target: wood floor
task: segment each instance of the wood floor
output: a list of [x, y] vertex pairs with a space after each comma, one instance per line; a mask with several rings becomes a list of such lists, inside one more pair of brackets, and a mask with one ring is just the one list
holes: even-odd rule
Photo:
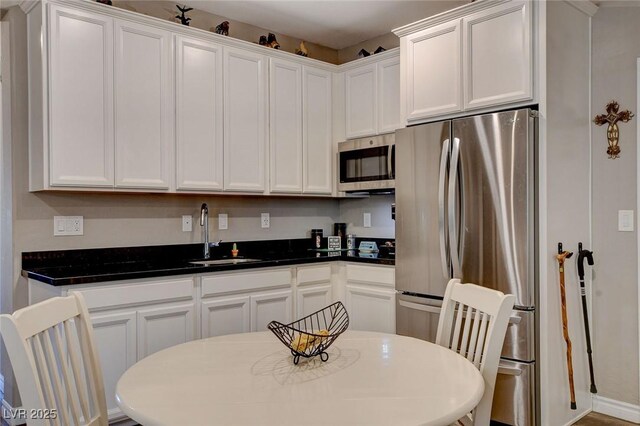
[[607, 416], [597, 413], [591, 413], [578, 421], [574, 426], [622, 426], [633, 425], [636, 423], [631, 423], [626, 421]]

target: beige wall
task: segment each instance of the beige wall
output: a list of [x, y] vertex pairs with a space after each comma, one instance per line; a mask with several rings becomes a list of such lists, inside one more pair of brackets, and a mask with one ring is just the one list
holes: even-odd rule
[[[540, 236], [540, 265], [544, 272], [540, 277], [540, 362], [541, 376], [542, 424], [552, 426], [570, 424], [576, 417], [590, 410], [592, 398], [589, 389], [589, 376], [576, 265], [578, 241], [587, 248], [591, 246], [590, 231], [590, 197], [591, 189], [589, 136], [591, 127], [589, 106], [590, 18], [567, 2], [551, 1], [545, 3], [547, 10], [545, 72], [542, 77], [545, 81], [540, 123], [541, 128], [540, 149], [544, 156], [544, 164], [539, 167], [543, 183], [540, 193], [541, 202], [547, 202], [541, 209], [539, 220], [546, 223], [546, 233]], [[565, 342], [563, 336], [557, 255], [558, 242], [563, 242], [563, 249], [575, 253], [565, 264], [566, 302], [569, 334], [573, 348], [572, 359], [577, 410], [571, 410]]]
[[629, 1], [629, 6], [613, 7], [603, 5], [593, 18], [592, 75], [592, 115], [605, 113], [605, 104], [611, 100], [617, 100], [622, 109], [629, 109], [637, 115], [631, 122], [619, 124], [620, 136], [621, 158], [614, 160], [607, 159], [606, 126], [599, 127], [592, 124], [593, 178], [593, 246], [595, 260], [593, 286], [593, 310], [594, 358], [599, 395], [605, 397], [634, 404], [640, 404], [638, 384], [638, 267], [637, 232], [618, 232], [617, 227], [617, 210], [637, 210], [637, 127], [640, 114], [637, 110], [636, 61], [640, 54], [640, 7], [632, 7]]
[[[193, 19], [189, 22], [191, 27], [212, 31], [217, 25], [226, 20], [230, 23], [229, 36], [235, 38], [251, 42], [257, 43], [261, 35], [266, 35], [270, 32], [274, 33], [283, 51], [294, 53], [301, 40], [284, 35], [273, 30], [258, 27], [232, 20], [200, 10], [195, 9], [186, 15]], [[176, 3], [156, 0], [143, 1], [137, 0], [116, 0], [112, 3], [117, 7], [174, 22], [180, 22], [174, 17], [179, 13], [176, 8]], [[309, 57], [334, 64], [338, 64], [338, 53], [335, 49], [304, 41], [309, 53]]]
[[[395, 199], [394, 195], [374, 195], [368, 198], [348, 199], [344, 199], [340, 201], [340, 221], [347, 224], [347, 233], [354, 234], [359, 237], [361, 236], [381, 238], [395, 238], [395, 222], [391, 217], [391, 205]], [[371, 228], [365, 228], [363, 225], [363, 214], [366, 212], [371, 213]]]

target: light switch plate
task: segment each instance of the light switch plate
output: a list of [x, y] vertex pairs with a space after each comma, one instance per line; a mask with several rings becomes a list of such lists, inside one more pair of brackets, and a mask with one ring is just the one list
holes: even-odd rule
[[182, 231], [185, 232], [192, 232], [193, 215], [183, 215], [182, 218]]
[[54, 236], [74, 236], [83, 235], [83, 216], [54, 216]]
[[618, 230], [622, 232], [634, 232], [634, 210], [618, 210]]
[[223, 213], [219, 214], [218, 215], [218, 229], [221, 230], [227, 230], [228, 228], [228, 215]]
[[371, 226], [371, 213], [364, 213], [363, 218], [363, 226], [366, 228], [370, 228]]

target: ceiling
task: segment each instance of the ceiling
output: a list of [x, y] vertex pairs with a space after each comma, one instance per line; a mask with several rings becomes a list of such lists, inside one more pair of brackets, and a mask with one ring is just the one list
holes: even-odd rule
[[389, 33], [393, 29], [465, 4], [471, 0], [423, 0], [419, 1], [399, 0], [354, 0], [344, 1], [322, 0], [270, 1], [263, 0], [255, 1], [240, 1], [182, 0], [182, 2], [194, 8], [235, 20], [336, 49], [344, 48]]

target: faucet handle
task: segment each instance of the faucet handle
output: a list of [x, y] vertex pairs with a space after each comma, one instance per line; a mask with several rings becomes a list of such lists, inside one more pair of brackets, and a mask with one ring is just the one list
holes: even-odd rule
[[223, 240], [220, 240], [216, 242], [210, 242], [209, 245], [211, 247], [218, 247], [219, 245], [222, 241]]

